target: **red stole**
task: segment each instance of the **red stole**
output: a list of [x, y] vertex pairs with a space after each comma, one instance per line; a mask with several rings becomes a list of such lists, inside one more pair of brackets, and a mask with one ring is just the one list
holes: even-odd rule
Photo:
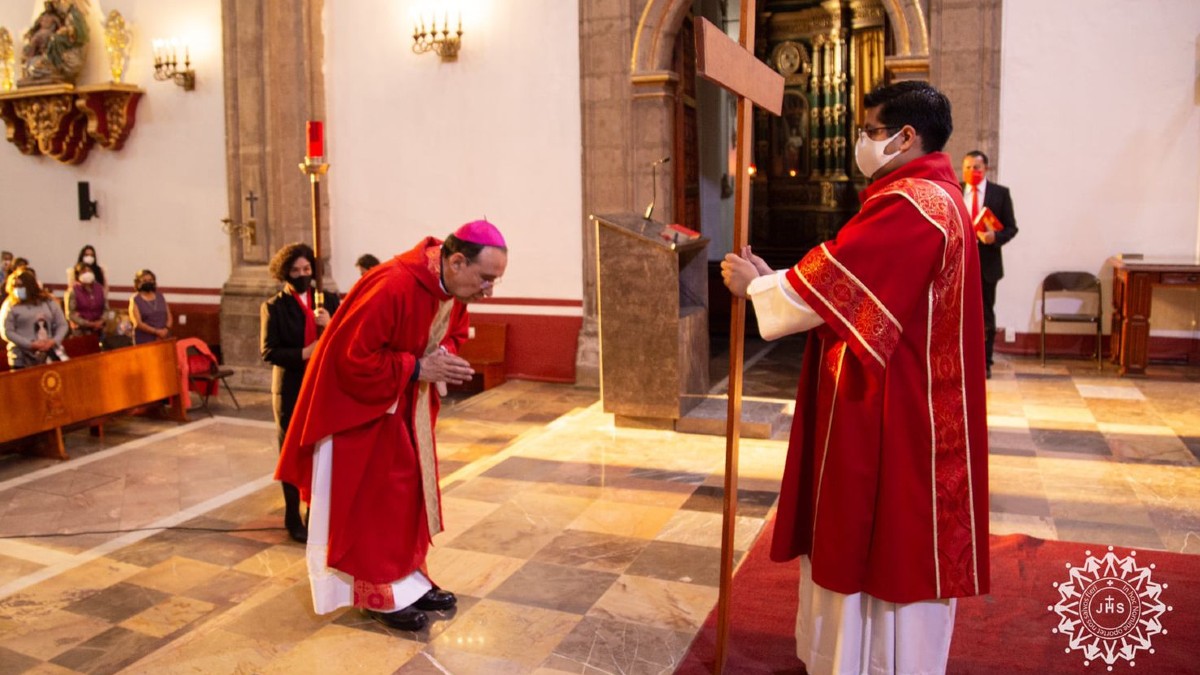
[[288, 289], [293, 298], [302, 309], [305, 318], [304, 337], [304, 346], [306, 347], [311, 344], [316, 340], [316, 327], [314, 315], [315, 308], [311, 307], [314, 296], [311, 290], [307, 292], [307, 296], [310, 302], [307, 304], [301, 300], [301, 296], [288, 284]]

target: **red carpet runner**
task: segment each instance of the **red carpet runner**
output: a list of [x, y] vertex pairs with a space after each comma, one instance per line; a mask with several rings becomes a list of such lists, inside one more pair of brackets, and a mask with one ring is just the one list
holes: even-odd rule
[[[1076, 675], [1083, 673], [1200, 673], [1200, 556], [1096, 545], [1042, 540], [1022, 535], [991, 537], [992, 594], [959, 601], [948, 672], [954, 674], [1062, 673]], [[727, 674], [803, 674], [805, 670], [795, 654], [794, 625], [798, 596], [798, 563], [777, 564], [768, 560], [773, 518], [734, 576]], [[711, 673], [715, 650], [716, 617], [712, 611], [676, 673], [692, 674]], [[1080, 621], [1079, 607], [1088, 607], [1090, 619]], [[1133, 650], [1135, 643], [1146, 648]]]

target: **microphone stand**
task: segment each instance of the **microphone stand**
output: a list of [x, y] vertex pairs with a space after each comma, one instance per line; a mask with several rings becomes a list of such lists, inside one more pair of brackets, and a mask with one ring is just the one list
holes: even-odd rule
[[655, 161], [651, 163], [652, 171], [652, 200], [645, 210], [644, 215], [644, 220], [650, 220], [655, 206], [656, 200], [657, 168], [661, 165], [670, 162], [670, 156]]

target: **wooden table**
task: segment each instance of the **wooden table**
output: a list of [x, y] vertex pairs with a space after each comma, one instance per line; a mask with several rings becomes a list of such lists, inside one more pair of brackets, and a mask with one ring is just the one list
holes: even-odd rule
[[1142, 257], [1116, 256], [1110, 259], [1113, 265], [1113, 309], [1111, 331], [1112, 361], [1119, 366], [1119, 374], [1144, 374], [1147, 366], [1150, 326], [1149, 320], [1152, 301], [1152, 289], [1154, 285], [1177, 287], [1200, 287], [1200, 257]]

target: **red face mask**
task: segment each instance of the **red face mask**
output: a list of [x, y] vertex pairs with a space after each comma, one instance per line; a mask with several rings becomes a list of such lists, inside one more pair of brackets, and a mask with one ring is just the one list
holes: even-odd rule
[[982, 170], [969, 170], [965, 172], [965, 182], [972, 186], [978, 186], [983, 181], [984, 173]]

